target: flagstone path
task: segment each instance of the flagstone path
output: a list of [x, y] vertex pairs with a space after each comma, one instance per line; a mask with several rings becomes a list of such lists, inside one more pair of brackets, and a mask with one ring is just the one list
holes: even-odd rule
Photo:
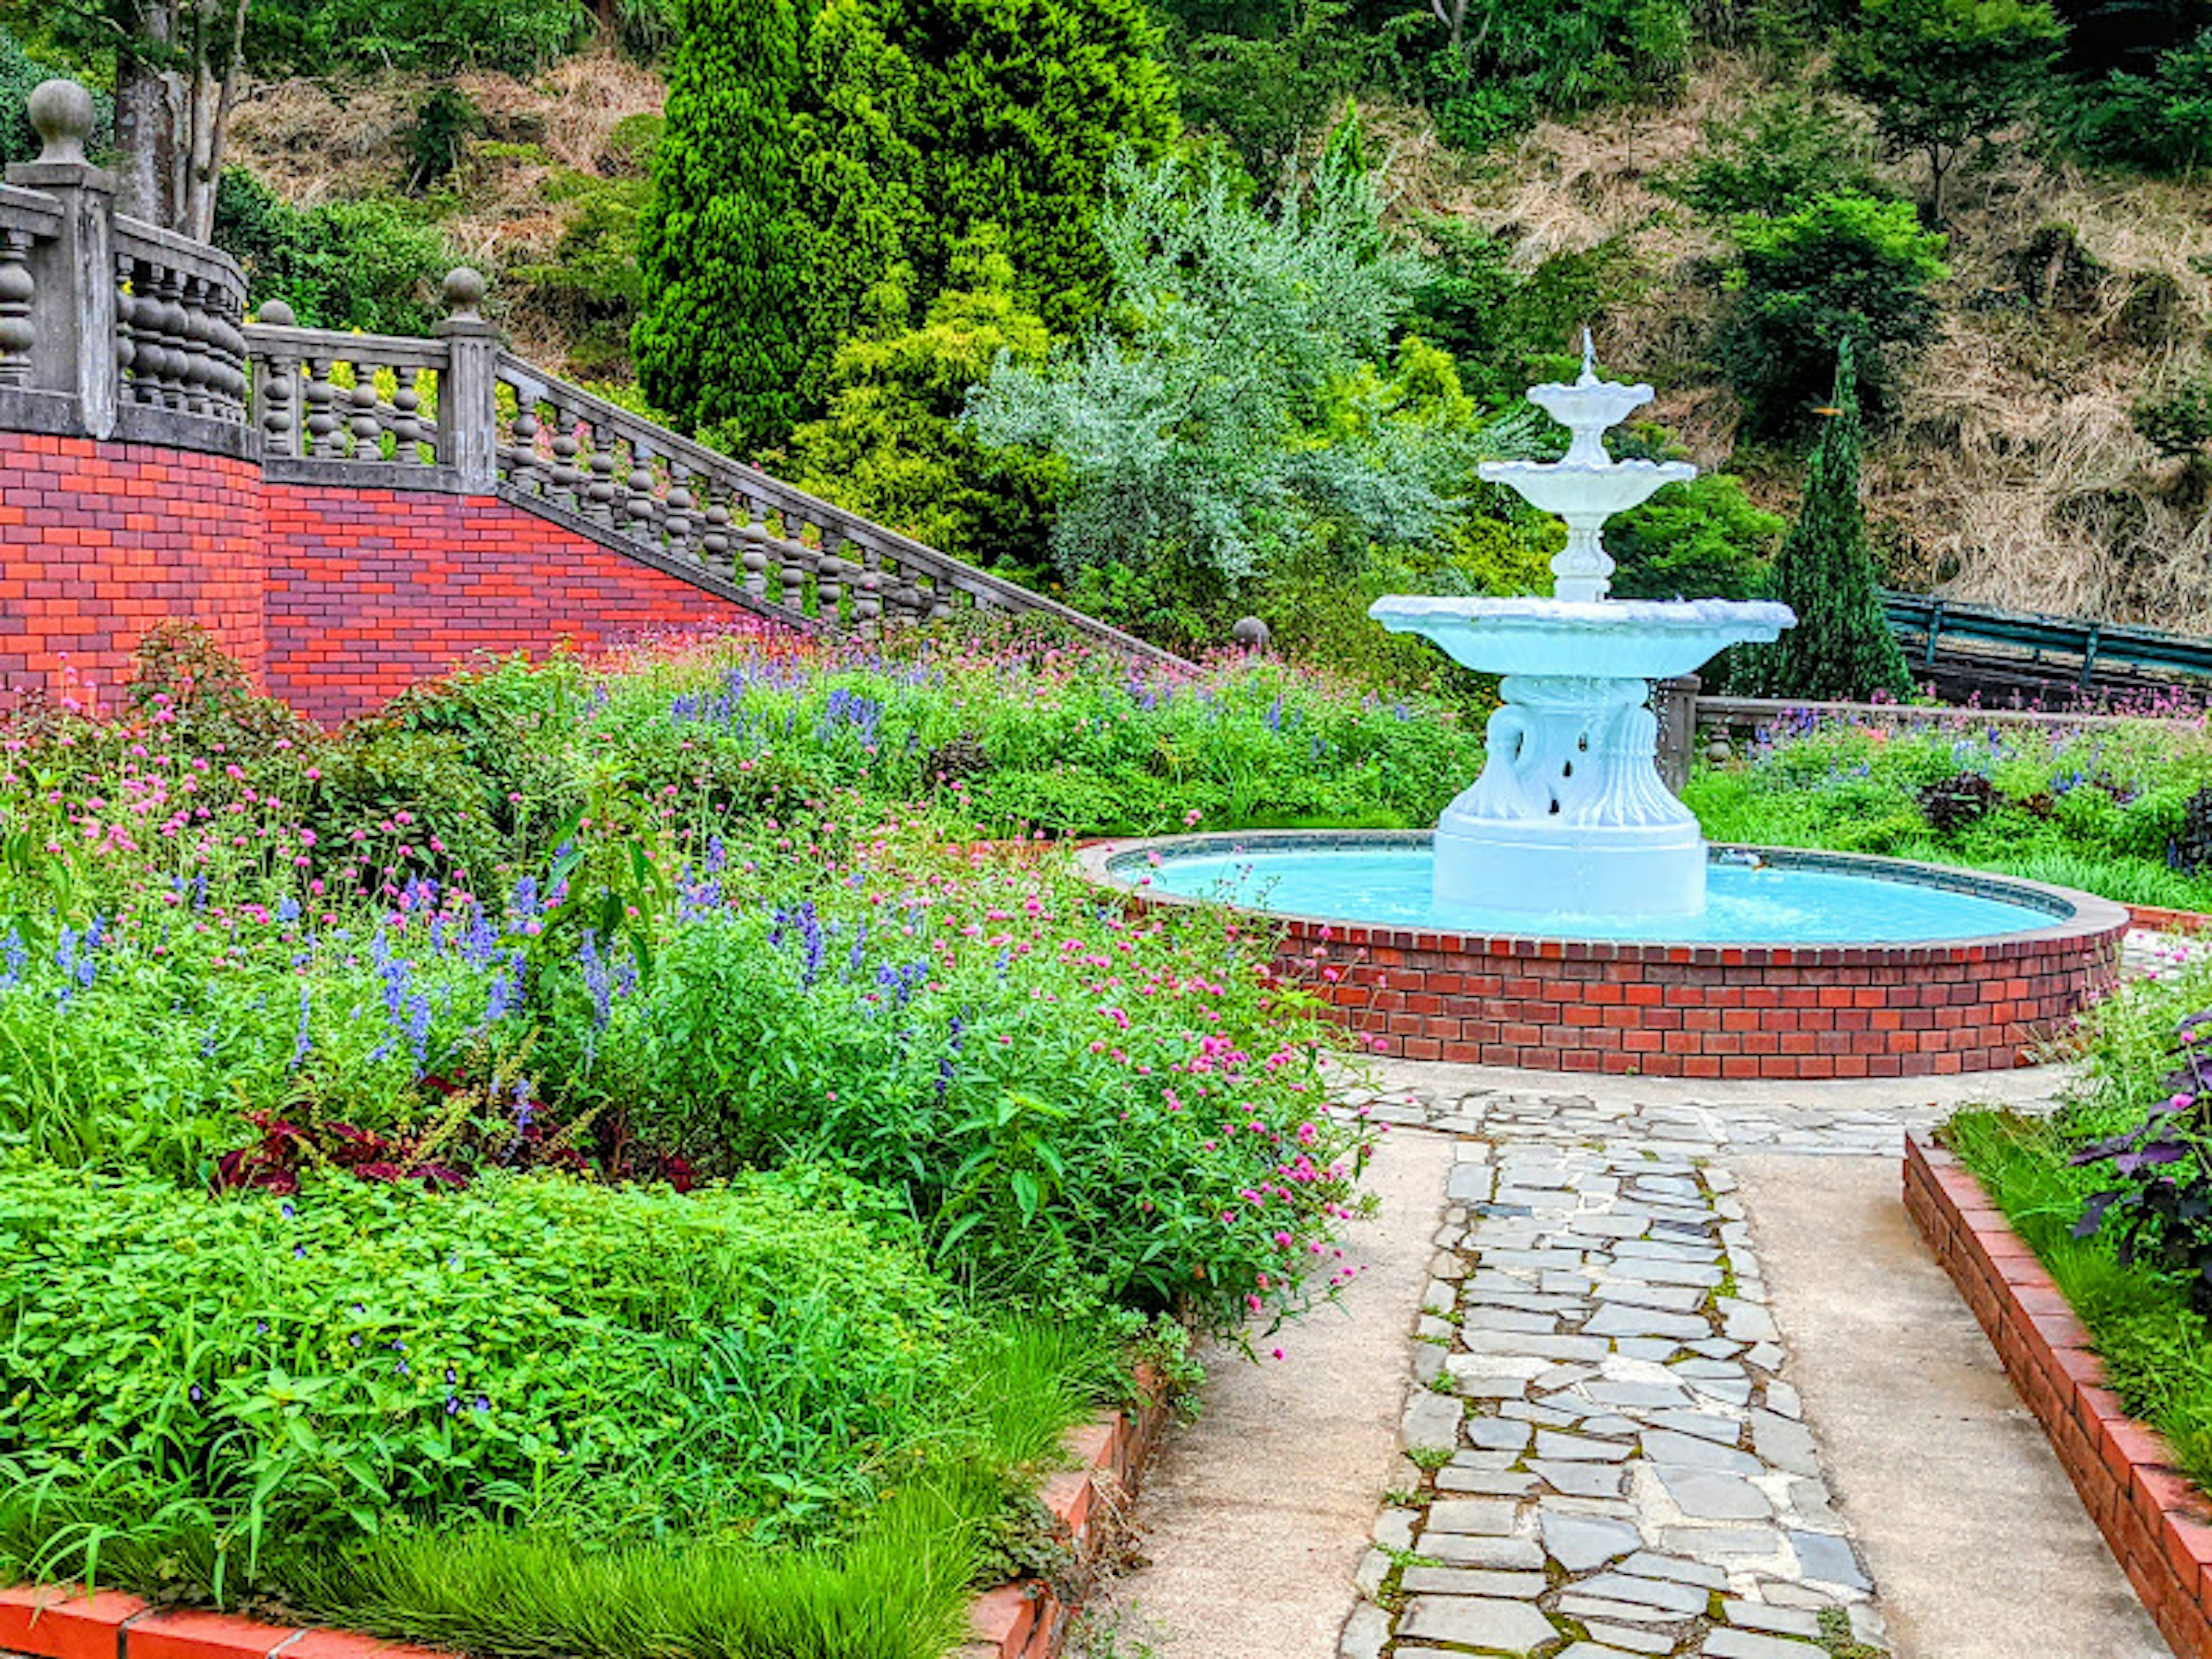
[[[1820, 1659], [1889, 1652], [1873, 1577], [1854, 1543], [1787, 1368], [1788, 1356], [1729, 1158], [1741, 1153], [1894, 1158], [1905, 1131], [1941, 1121], [1960, 1098], [1956, 1085], [1764, 1091], [1643, 1083], [1575, 1088], [1451, 1066], [1385, 1067], [1387, 1088], [1350, 1097], [1388, 1120], [1452, 1134], [1456, 1152], [1418, 1331], [1401, 1438], [1421, 1485], [1388, 1501], [1355, 1578], [1360, 1598], [1340, 1637], [1339, 1659], [1442, 1659], [1473, 1652], [1564, 1659]], [[2032, 1109], [2047, 1102], [2054, 1079], [1993, 1079], [1986, 1091]], [[2156, 1653], [2134, 1632], [2112, 1651]]]

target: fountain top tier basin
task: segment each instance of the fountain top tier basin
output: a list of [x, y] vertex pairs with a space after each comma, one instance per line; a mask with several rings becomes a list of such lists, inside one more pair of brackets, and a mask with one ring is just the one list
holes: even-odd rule
[[1369, 616], [1391, 631], [1424, 635], [1469, 670], [1510, 675], [1654, 680], [1688, 674], [1731, 644], [1771, 642], [1796, 619], [1788, 606], [1771, 602], [1685, 601], [1389, 596], [1373, 603]]
[[1274, 931], [1276, 972], [1309, 986], [1375, 1052], [1410, 1059], [1656, 1076], [1794, 1079], [1911, 1076], [2001, 1069], [2033, 1060], [2115, 983], [2128, 913], [2109, 901], [2042, 884], [1881, 859], [1785, 849], [1714, 848], [1708, 903], [1692, 915], [1606, 917], [1488, 911], [1434, 902], [1426, 833], [1279, 831], [1103, 843], [1084, 854], [1085, 873], [1143, 908], [1229, 907], [1261, 915]]

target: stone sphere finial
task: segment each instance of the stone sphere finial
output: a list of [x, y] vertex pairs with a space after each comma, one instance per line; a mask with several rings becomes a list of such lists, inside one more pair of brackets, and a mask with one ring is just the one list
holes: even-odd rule
[[487, 290], [486, 279], [474, 269], [464, 265], [456, 267], [447, 275], [442, 283], [442, 295], [450, 314], [455, 319], [473, 319], [478, 318], [478, 307]]
[[43, 144], [41, 163], [84, 163], [84, 144], [93, 131], [95, 110], [90, 94], [81, 84], [64, 77], [46, 80], [33, 89], [27, 101], [27, 114]]
[[1255, 617], [1247, 616], [1236, 623], [1232, 629], [1232, 639], [1237, 646], [1249, 653], [1262, 651], [1267, 647], [1271, 635], [1269, 629], [1262, 620]]
[[261, 324], [272, 326], [290, 327], [296, 325], [296, 318], [292, 307], [280, 299], [270, 299], [258, 307], [257, 320]]

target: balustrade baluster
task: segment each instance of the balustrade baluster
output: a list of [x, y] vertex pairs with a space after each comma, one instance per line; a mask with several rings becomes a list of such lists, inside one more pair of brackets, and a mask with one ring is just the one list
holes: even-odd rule
[[378, 410], [379, 398], [374, 384], [373, 369], [367, 365], [355, 364], [355, 384], [348, 397], [352, 413], [348, 424], [352, 440], [353, 459], [366, 461], [381, 460], [383, 426]]
[[786, 533], [775, 543], [781, 560], [781, 603], [787, 609], [803, 611], [805, 602], [805, 558], [809, 551], [791, 531], [787, 522], [783, 527]]
[[832, 538], [826, 530], [823, 534], [823, 551], [818, 562], [817, 587], [818, 618], [827, 625], [842, 632], [843, 623], [842, 610], [842, 585], [840, 579], [847, 563], [834, 549], [842, 545], [842, 540]]
[[32, 241], [28, 231], [9, 230], [0, 240], [0, 386], [22, 386], [29, 382], [29, 353], [38, 336], [29, 316], [37, 289], [27, 263]]
[[180, 270], [172, 274], [171, 288], [175, 308], [175, 331], [180, 358], [180, 395], [186, 412], [205, 416], [216, 412], [216, 374], [207, 307], [211, 300], [203, 278]]
[[680, 462], [671, 461], [670, 484], [665, 505], [664, 523], [666, 549], [671, 556], [687, 560], [692, 556], [690, 544], [693, 498], [688, 485], [689, 473]]
[[617, 466], [613, 431], [602, 422], [592, 422], [587, 428], [591, 434], [590, 481], [586, 489], [588, 515], [603, 524], [611, 525], [614, 521], [614, 507], [619, 492], [614, 477]]
[[860, 574], [854, 606], [854, 629], [863, 638], [872, 640], [880, 637], [883, 605], [881, 593], [883, 580], [879, 571], [864, 564]]
[[550, 489], [570, 509], [580, 512], [582, 507], [580, 495], [582, 473], [576, 461], [581, 447], [576, 435], [577, 423], [574, 411], [556, 402], [552, 406], [556, 433], [550, 446], [552, 456]]
[[208, 330], [218, 414], [234, 419], [243, 419], [251, 387], [246, 342], [242, 326], [243, 295], [226, 288], [217, 287], [210, 290]]
[[701, 537], [701, 557], [706, 567], [726, 580], [735, 580], [735, 564], [731, 554], [731, 517], [726, 489], [709, 478], [702, 481], [707, 505], [702, 514], [704, 523]]
[[422, 460], [418, 448], [423, 438], [423, 424], [419, 415], [421, 398], [410, 380], [402, 381], [395, 392], [392, 401], [393, 413], [390, 427], [395, 440], [394, 461], [404, 465], [417, 465]]
[[132, 261], [129, 256], [118, 254], [115, 260], [116, 310], [115, 358], [118, 386], [118, 400], [138, 401], [136, 364], [137, 345], [135, 331], [136, 299], [131, 286]]
[[334, 407], [338, 390], [331, 380], [332, 360], [319, 356], [307, 359], [307, 379], [304, 392], [306, 445], [308, 456], [319, 459], [336, 458], [343, 452], [339, 422]]
[[768, 599], [768, 573], [769, 567], [769, 538], [764, 528], [749, 520], [738, 531], [744, 547], [740, 559], [744, 574], [742, 580], [744, 592], [750, 597], [764, 601]]
[[659, 506], [655, 495], [656, 478], [651, 466], [652, 455], [633, 439], [630, 447], [631, 466], [625, 477], [628, 494], [623, 503], [624, 525], [632, 535], [648, 543], [655, 539], [654, 523]]
[[265, 454], [278, 457], [296, 456], [301, 450], [295, 396], [300, 369], [299, 362], [289, 357], [273, 354], [258, 362], [258, 412]]
[[539, 427], [533, 404], [520, 404], [511, 430], [511, 441], [504, 456], [507, 482], [525, 492], [534, 492], [539, 467], [538, 448]]
[[184, 336], [186, 315], [179, 296], [183, 280], [181, 274], [165, 265], [151, 265], [153, 293], [152, 324], [158, 343], [157, 367], [160, 406], [179, 410], [188, 409], [190, 359]]

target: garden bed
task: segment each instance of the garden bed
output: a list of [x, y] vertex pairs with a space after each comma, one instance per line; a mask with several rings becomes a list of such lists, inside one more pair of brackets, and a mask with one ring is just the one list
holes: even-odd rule
[[2161, 1632], [2185, 1659], [2212, 1656], [2212, 1503], [2176, 1468], [2161, 1437], [2128, 1415], [2110, 1388], [2086, 1328], [2027, 1243], [2013, 1229], [1974, 1176], [1946, 1151], [1909, 1137], [1904, 1166], [1904, 1202], [1984, 1329], [2020, 1395], [2043, 1425], [2083, 1503]]
[[[155, 662], [120, 720], [29, 707], [0, 726], [0, 1582], [88, 1583], [221, 1620], [310, 1621], [389, 1642], [534, 1659], [805, 1653], [818, 1659], [933, 1659], [968, 1640], [976, 1589], [1012, 1578], [1064, 1586], [1103, 1482], [1061, 1464], [1059, 1443], [1149, 1364], [1181, 1386], [1187, 1336], [1298, 1311], [1348, 1277], [1339, 1243], [1370, 1132], [1323, 1111], [1325, 1064], [1342, 1044], [1307, 1000], [1273, 982], [1259, 940], [1101, 908], [1060, 852], [978, 853], [1042, 773], [1024, 746], [1049, 726], [1054, 760], [1091, 742], [1101, 778], [1162, 749], [1231, 794], [1365, 732], [1381, 767], [1421, 725], [1340, 698], [1324, 708], [1272, 671], [1155, 686], [1039, 648], [969, 653], [933, 640], [896, 661], [732, 640], [459, 678], [337, 737], [304, 728], [185, 638], [186, 666]], [[1058, 1588], [985, 1598], [1025, 1659], [1064, 1622]], [[1133, 1455], [1150, 1431], [1085, 1437], [1086, 1456]]]

